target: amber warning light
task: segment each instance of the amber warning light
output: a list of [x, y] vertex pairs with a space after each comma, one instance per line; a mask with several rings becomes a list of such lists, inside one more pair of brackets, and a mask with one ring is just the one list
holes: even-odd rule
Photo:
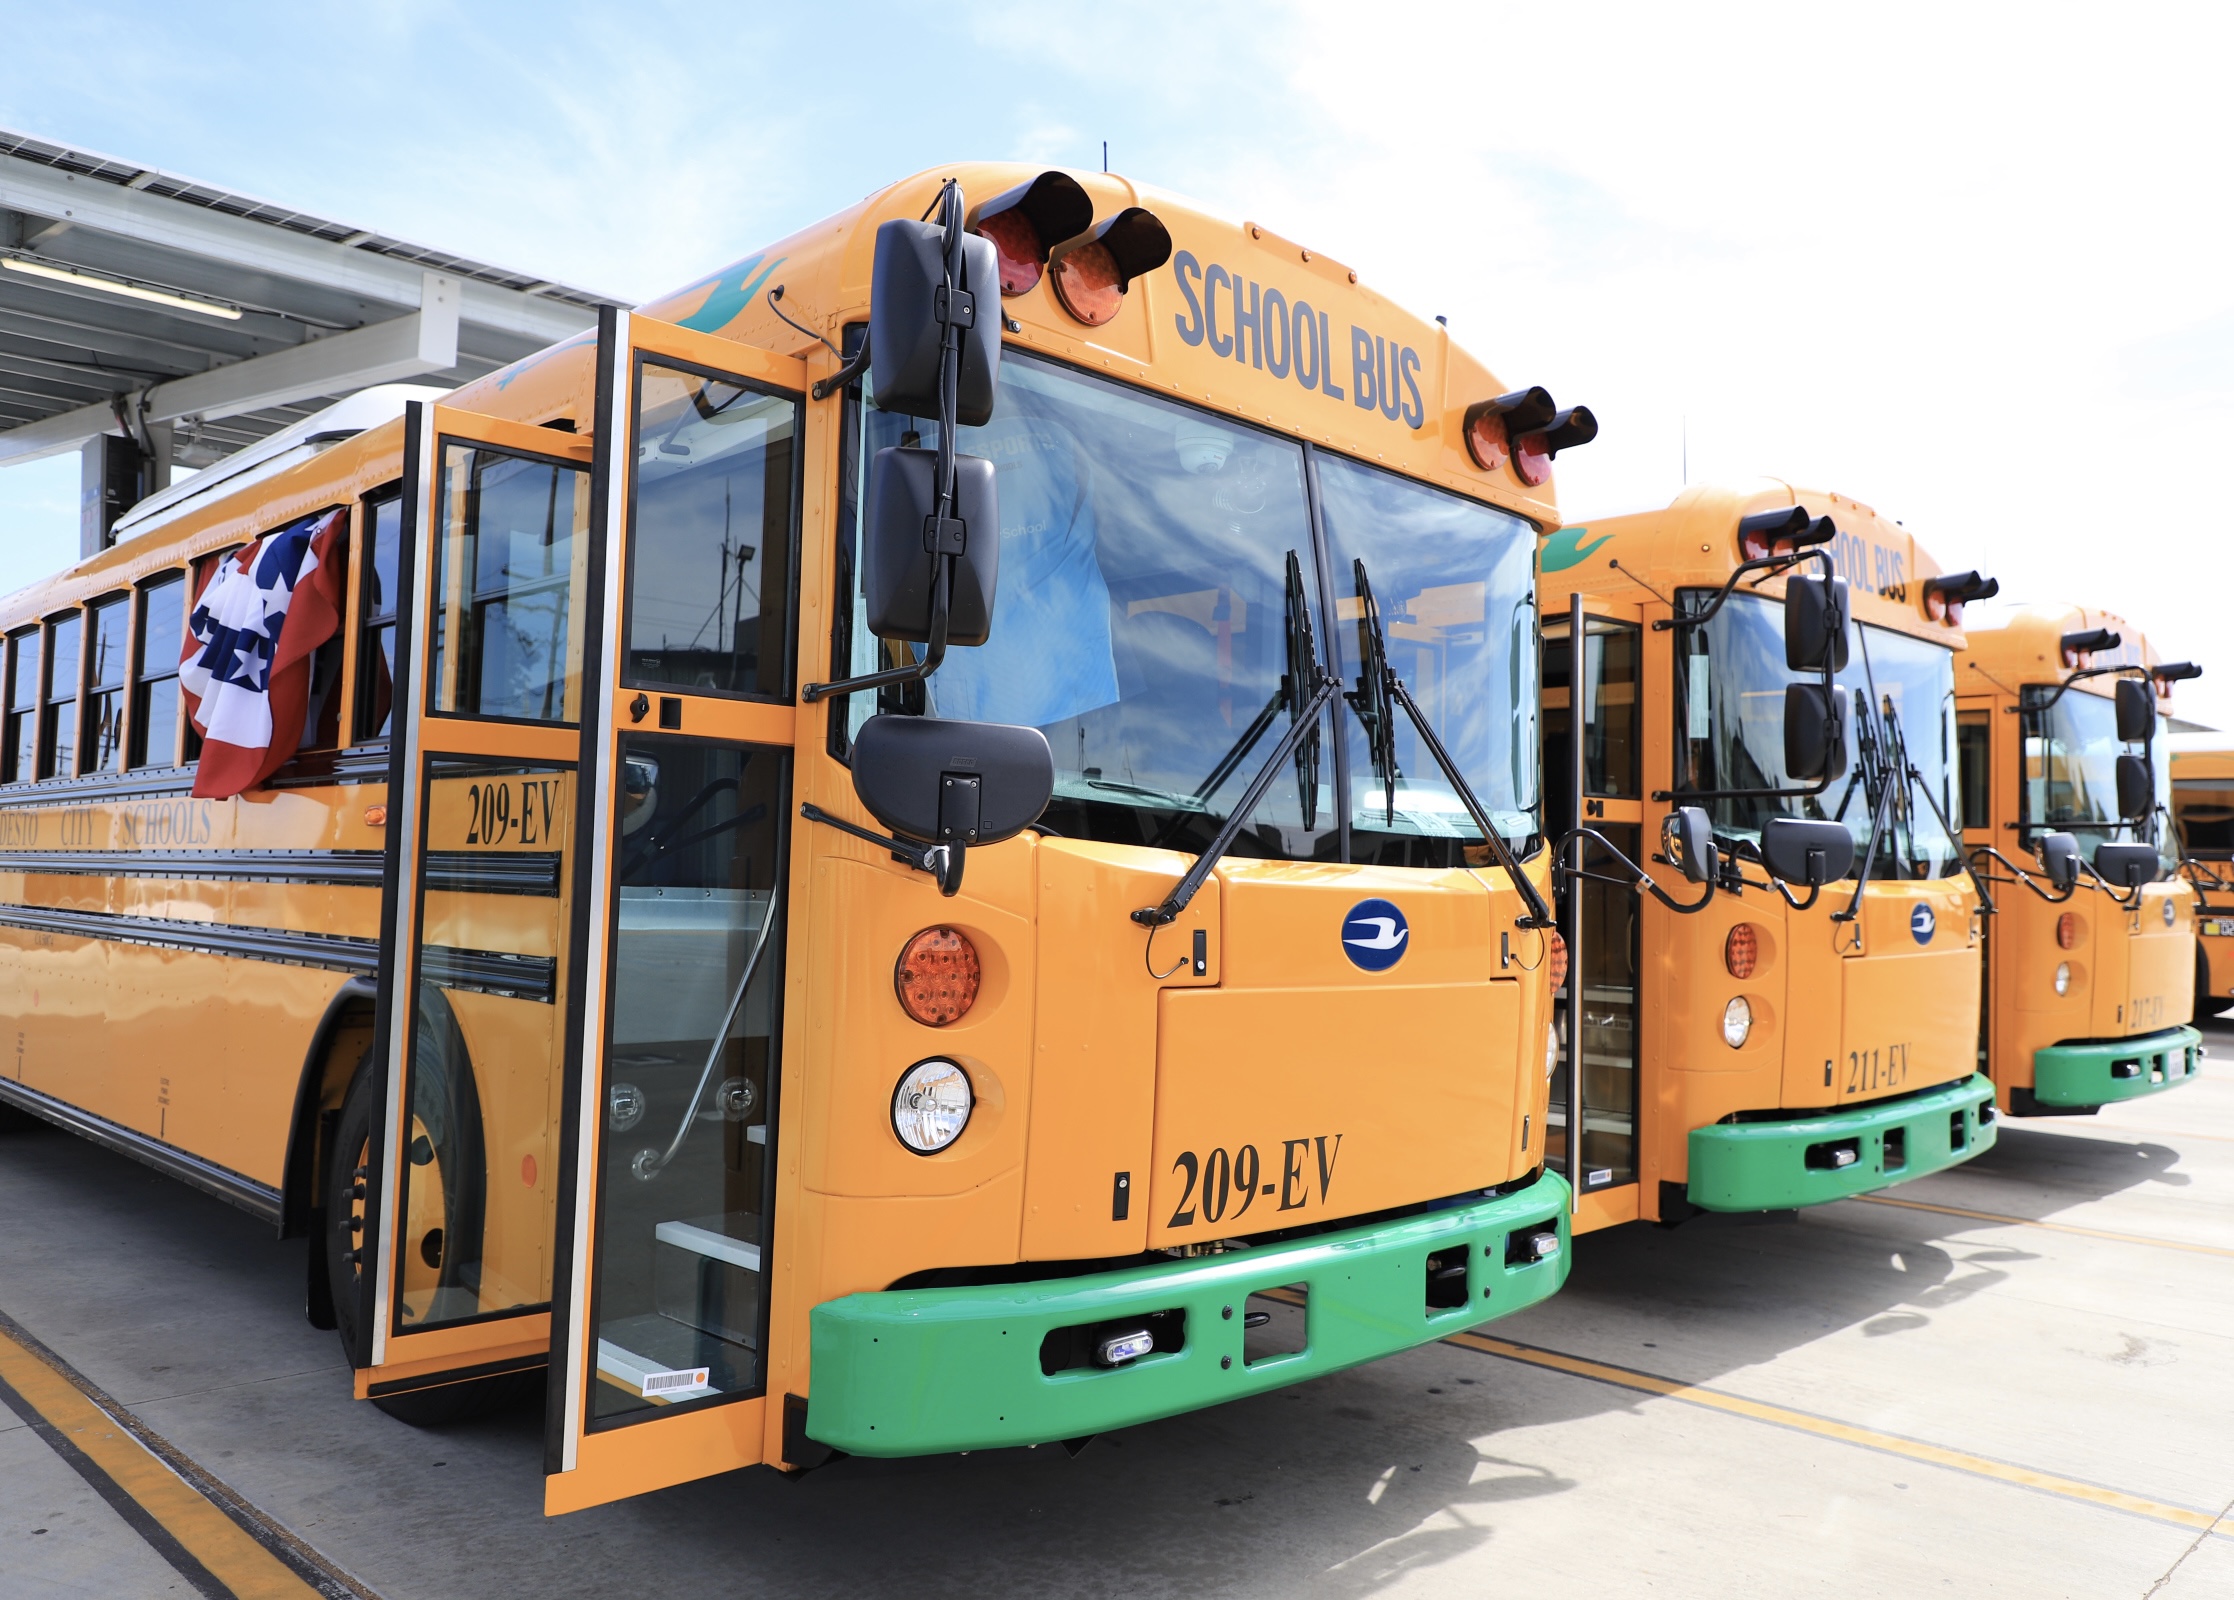
[[1524, 484], [1535, 488], [1548, 480], [1552, 461], [1560, 450], [1587, 444], [1596, 437], [1599, 425], [1587, 407], [1558, 408], [1545, 388], [1534, 386], [1470, 405], [1464, 415], [1462, 432], [1469, 455], [1479, 469], [1494, 472], [1509, 464]]
[[896, 964], [894, 978], [897, 999], [908, 1017], [927, 1026], [944, 1027], [966, 1015], [978, 997], [981, 981], [981, 962], [976, 948], [965, 934], [951, 927], [939, 926], [919, 931], [905, 944]]

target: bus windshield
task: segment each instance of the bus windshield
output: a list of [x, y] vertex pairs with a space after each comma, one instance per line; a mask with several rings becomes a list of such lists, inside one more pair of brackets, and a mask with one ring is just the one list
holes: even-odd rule
[[[2116, 763], [2120, 754], [2140, 753], [2140, 747], [2118, 741], [2115, 704], [2109, 697], [2072, 689], [2044, 707], [2029, 707], [2024, 714], [2025, 744], [2024, 821], [2030, 826], [2084, 834], [2098, 843], [2124, 840], [2155, 843], [2169, 872], [2178, 866], [2177, 848], [2170, 829], [2153, 826], [2153, 815], [2139, 830], [2118, 818]], [[2171, 786], [2161, 724], [2147, 749], [2156, 785], [2155, 807], [2170, 815]]]
[[[1038, 726], [1053, 749], [1057, 786], [1045, 823], [1057, 835], [1200, 851], [1273, 751], [1322, 670], [1338, 670], [1352, 692], [1358, 671], [1356, 563], [1365, 562], [1391, 659], [1500, 830], [1518, 842], [1536, 832], [1532, 532], [1526, 521], [1451, 493], [1306, 449], [1299, 442], [1012, 351], [1002, 356], [1000, 409], [991, 424], [959, 432], [958, 448], [996, 462], [1002, 550], [991, 639], [982, 647], [953, 649], [923, 691], [931, 715]], [[1356, 859], [1457, 866], [1479, 834], [1406, 725], [1396, 745], [1396, 802], [1345, 706]], [[1231, 852], [1263, 859], [1333, 859], [1340, 849], [1334, 714], [1326, 714], [1284, 765]], [[936, 423], [880, 412], [863, 405], [856, 501], [865, 497], [868, 461], [886, 445], [935, 442]], [[850, 671], [889, 658], [861, 624], [855, 603]], [[848, 732], [877, 710], [870, 695], [853, 696]], [[1323, 594], [1320, 544], [1335, 575], [1333, 604]], [[1312, 472], [1324, 511], [1313, 518]]]
[[[1856, 838], [1857, 866], [1869, 842], [1880, 774], [1897, 767], [1896, 747], [1921, 777], [1921, 784], [1898, 785], [1888, 809], [1889, 835], [1878, 842], [1871, 876], [1937, 878], [1960, 870], [1958, 850], [1939, 815], [1953, 816], [1956, 757], [1952, 650], [1877, 626], [1862, 623], [1847, 667], [1837, 679], [1847, 706], [1845, 773], [1817, 796], [1779, 798], [1723, 796], [1709, 802], [1718, 833], [1756, 841], [1766, 820], [1778, 815], [1842, 821]], [[1765, 596], [1733, 595], [1709, 621], [1678, 631], [1677, 788], [1698, 792], [1805, 787], [1790, 780], [1783, 766], [1783, 714], [1785, 686], [1804, 677], [1786, 668], [1781, 608]], [[1707, 592], [1687, 591], [1683, 599], [1703, 605]]]

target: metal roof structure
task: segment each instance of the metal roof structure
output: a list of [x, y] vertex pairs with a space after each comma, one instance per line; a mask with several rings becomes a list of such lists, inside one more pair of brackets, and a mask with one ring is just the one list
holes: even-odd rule
[[256, 442], [369, 385], [403, 379], [456, 386], [592, 325], [598, 306], [625, 302], [444, 252], [127, 161], [0, 129], [0, 465], [78, 448], [103, 433], [131, 436], [181, 465], [201, 467]]

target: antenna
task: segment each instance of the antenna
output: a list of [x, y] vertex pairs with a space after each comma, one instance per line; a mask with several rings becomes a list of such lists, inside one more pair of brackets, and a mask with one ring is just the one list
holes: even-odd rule
[[1686, 412], [1682, 417], [1682, 446], [1681, 450], [1682, 468], [1682, 481], [1684, 486], [1688, 486], [1688, 418]]
[[1105, 175], [1109, 172], [1108, 140], [1103, 140], [1102, 145], [1102, 170]]

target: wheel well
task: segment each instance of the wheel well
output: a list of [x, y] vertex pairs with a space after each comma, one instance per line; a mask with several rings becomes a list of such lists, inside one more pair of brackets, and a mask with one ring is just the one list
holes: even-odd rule
[[280, 1238], [304, 1237], [310, 1232], [320, 1190], [324, 1154], [320, 1133], [323, 1116], [339, 1109], [358, 1064], [374, 1038], [376, 990], [370, 980], [353, 977], [335, 993], [311, 1038], [298, 1081], [283, 1172]]

